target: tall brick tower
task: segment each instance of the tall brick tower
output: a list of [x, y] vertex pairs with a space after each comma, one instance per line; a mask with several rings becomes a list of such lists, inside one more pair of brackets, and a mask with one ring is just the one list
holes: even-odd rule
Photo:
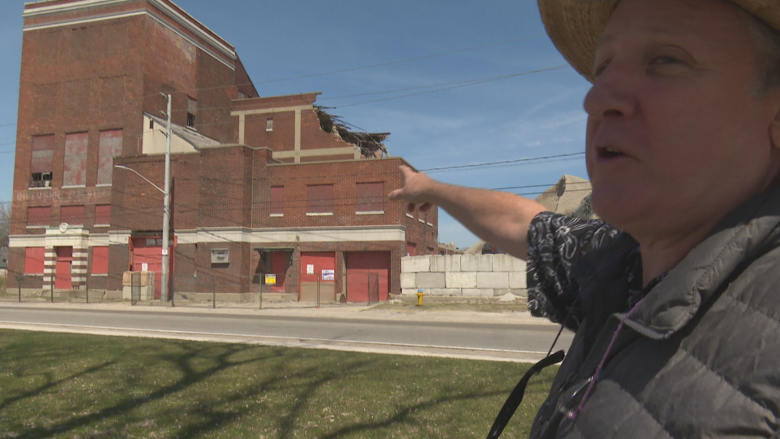
[[[231, 99], [258, 96], [232, 45], [168, 0], [121, 1], [81, 0], [52, 0], [25, 4], [24, 28], [13, 199], [12, 235], [23, 236], [25, 248], [15, 247], [10, 257], [11, 269], [21, 272], [26, 258], [30, 264], [43, 260], [43, 277], [28, 276], [25, 286], [49, 288], [54, 281], [58, 288], [81, 288], [85, 282], [89, 247], [99, 243], [108, 246], [111, 219], [113, 157], [140, 155], [144, 129], [143, 112], [159, 115], [167, 103], [160, 93], [173, 93], [173, 123], [197, 127], [199, 133], [223, 143], [235, 143], [237, 134], [232, 123], [215, 123], [230, 118]], [[54, 276], [58, 264], [71, 266], [71, 276]]]

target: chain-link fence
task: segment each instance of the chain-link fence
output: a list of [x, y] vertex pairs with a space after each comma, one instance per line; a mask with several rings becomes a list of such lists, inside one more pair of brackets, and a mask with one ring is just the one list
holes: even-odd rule
[[[216, 270], [212, 272], [199, 272], [188, 285], [179, 278], [169, 286], [169, 301], [160, 301], [161, 281], [159, 274], [154, 272], [124, 272], [120, 288], [105, 289], [110, 283], [107, 275], [93, 275], [88, 272], [80, 276], [83, 280], [69, 288], [61, 288], [56, 276], [33, 274], [26, 275], [9, 271], [6, 278], [0, 278], [0, 301], [30, 303], [87, 303], [124, 302], [134, 306], [158, 306], [267, 309], [334, 306], [348, 303], [373, 305], [381, 301], [381, 275], [377, 272], [360, 273], [358, 285], [349, 285], [353, 292], [356, 287], [361, 291], [356, 294], [347, 294], [347, 275], [337, 291], [334, 276], [326, 278], [319, 274], [303, 279], [283, 273], [255, 273], [247, 286], [241, 278]], [[92, 288], [94, 283], [101, 288]]]

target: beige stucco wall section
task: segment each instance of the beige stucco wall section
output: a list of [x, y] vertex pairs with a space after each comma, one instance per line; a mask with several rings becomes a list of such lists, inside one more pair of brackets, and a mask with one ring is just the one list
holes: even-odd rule
[[[143, 154], [157, 155], [161, 154], [165, 154], [166, 148], [166, 134], [165, 136], [166, 126], [154, 122], [154, 128], [150, 128], [150, 122], [153, 120], [144, 114], [144, 125], [142, 150]], [[174, 133], [171, 142], [171, 153], [196, 153], [197, 151], [193, 146]]]

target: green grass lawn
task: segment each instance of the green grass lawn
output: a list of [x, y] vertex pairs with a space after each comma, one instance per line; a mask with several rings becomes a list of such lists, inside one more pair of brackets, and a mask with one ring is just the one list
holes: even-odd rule
[[[502, 402], [528, 367], [522, 364], [227, 344], [0, 330], [0, 438], [111, 438], [115, 437], [166, 438], [212, 437], [217, 438], [484, 438]], [[548, 370], [531, 380], [525, 400], [504, 434], [504, 438], [526, 437], [533, 417], [550, 386], [554, 370]]]

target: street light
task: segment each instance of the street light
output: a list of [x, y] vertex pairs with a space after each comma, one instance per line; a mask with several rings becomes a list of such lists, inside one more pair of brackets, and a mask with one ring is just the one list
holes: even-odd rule
[[168, 296], [169, 259], [170, 211], [170, 167], [171, 133], [171, 122], [172, 104], [171, 95], [161, 93], [167, 100], [167, 119], [166, 140], [164, 190], [136, 171], [123, 165], [115, 165], [115, 168], [130, 170], [142, 178], [163, 193], [164, 198], [163, 215], [163, 236], [161, 282], [161, 302], [167, 302]]
[[131, 171], [146, 181], [153, 186], [159, 191], [165, 195], [165, 191], [148, 179], [134, 169], [128, 167], [123, 165], [114, 165], [115, 168]]

